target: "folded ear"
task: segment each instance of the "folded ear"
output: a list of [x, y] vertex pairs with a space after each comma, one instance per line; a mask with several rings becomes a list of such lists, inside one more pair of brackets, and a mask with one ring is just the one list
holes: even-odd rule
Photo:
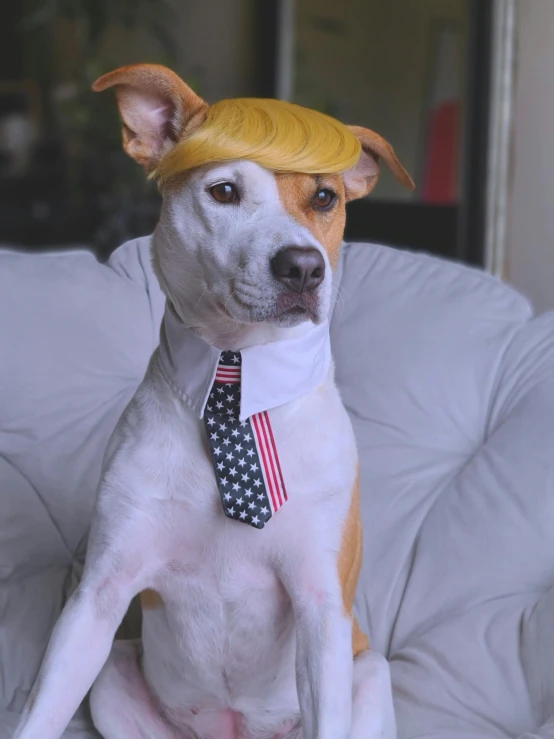
[[164, 66], [151, 64], [138, 64], [120, 68], [104, 75], [95, 81], [92, 87], [93, 91], [102, 91], [114, 86], [120, 112], [123, 120], [123, 149], [149, 172], [153, 170], [159, 161], [185, 133], [200, 125], [204, 119], [208, 104], [203, 100], [173, 72]]
[[405, 186], [413, 190], [415, 186], [413, 181], [396, 156], [392, 147], [387, 141], [371, 130], [355, 126], [348, 127], [360, 141], [363, 149], [358, 163], [344, 174], [347, 201], [362, 198], [372, 190], [378, 179], [380, 171], [380, 160], [385, 161], [398, 181]]

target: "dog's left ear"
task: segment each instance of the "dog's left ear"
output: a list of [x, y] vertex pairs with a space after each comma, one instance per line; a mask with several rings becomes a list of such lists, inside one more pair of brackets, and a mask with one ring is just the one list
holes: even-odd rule
[[348, 127], [360, 141], [363, 149], [358, 163], [343, 175], [345, 185], [347, 201], [364, 197], [371, 191], [377, 182], [380, 171], [380, 161], [383, 160], [389, 167], [397, 180], [406, 187], [413, 190], [415, 188], [415, 184], [398, 159], [391, 145], [379, 135], [368, 129], [355, 126]]
[[203, 122], [208, 104], [201, 98], [176, 74], [164, 66], [151, 64], [137, 64], [120, 68], [102, 76], [94, 82], [92, 89], [99, 92], [114, 87], [121, 116], [123, 120], [123, 149], [149, 172], [155, 168], [160, 160], [185, 133], [190, 131]]

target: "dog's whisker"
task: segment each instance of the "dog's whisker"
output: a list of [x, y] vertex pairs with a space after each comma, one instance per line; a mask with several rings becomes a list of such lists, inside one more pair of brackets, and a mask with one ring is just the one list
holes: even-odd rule
[[333, 285], [332, 290], [332, 296], [335, 300], [335, 305], [340, 309], [344, 307], [345, 303], [345, 291], [341, 285], [336, 285], [338, 286]]
[[203, 297], [209, 292], [209, 288], [206, 288], [201, 294], [196, 302], [195, 301], [194, 308], [196, 309], [198, 306]]
[[230, 300], [234, 297], [236, 290], [233, 290], [229, 295], [225, 302], [224, 307], [225, 312], [227, 313], [228, 311], [227, 307]]

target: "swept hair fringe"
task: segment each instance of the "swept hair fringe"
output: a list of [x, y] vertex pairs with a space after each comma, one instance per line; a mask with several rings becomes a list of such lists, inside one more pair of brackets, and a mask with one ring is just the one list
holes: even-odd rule
[[239, 98], [220, 101], [209, 107], [204, 123], [188, 137], [178, 143], [160, 162], [158, 166], [150, 176], [161, 185], [175, 175], [212, 162], [248, 159], [276, 172], [292, 172], [310, 174], [327, 174], [343, 172], [356, 165], [361, 153], [361, 145], [357, 137], [341, 122], [320, 112], [291, 103], [272, 99], [250, 98]]

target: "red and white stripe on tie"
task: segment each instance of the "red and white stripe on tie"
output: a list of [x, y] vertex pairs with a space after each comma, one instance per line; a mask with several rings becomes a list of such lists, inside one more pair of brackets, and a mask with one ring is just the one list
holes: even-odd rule
[[235, 384], [240, 382], [241, 377], [241, 373], [240, 366], [227, 365], [223, 365], [219, 364], [217, 368], [215, 379], [216, 382], [223, 383], [230, 383]]
[[264, 411], [251, 416], [251, 420], [257, 449], [262, 468], [262, 472], [273, 514], [289, 499], [285, 487], [277, 450], [268, 412]]

